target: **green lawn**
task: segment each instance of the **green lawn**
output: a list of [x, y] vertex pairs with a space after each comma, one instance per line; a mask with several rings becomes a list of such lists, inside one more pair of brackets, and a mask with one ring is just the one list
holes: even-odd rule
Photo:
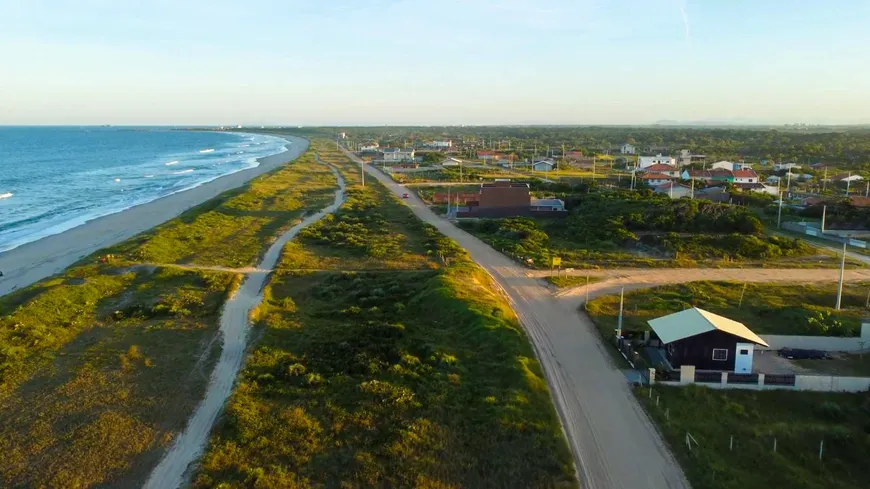
[[[699, 386], [681, 387], [654, 386], [652, 399], [647, 388], [637, 388], [636, 395], [656, 423], [679, 460], [694, 489], [767, 489], [772, 488], [817, 489], [856, 489], [870, 487], [870, 474], [865, 467], [870, 456], [870, 395], [777, 391], [714, 390]], [[686, 443], [687, 432], [695, 439], [690, 452]], [[824, 444], [821, 461], [818, 452], [823, 440]], [[777, 451], [773, 451], [775, 439]]]
[[[866, 301], [870, 283], [849, 283], [844, 288], [842, 311], [836, 311], [834, 307], [836, 300], [836, 284], [746, 284], [745, 294], [743, 283], [729, 282], [695, 282], [685, 284], [664, 286], [625, 293], [623, 328], [626, 332], [648, 330], [647, 321], [692, 307], [698, 307], [743, 323], [757, 334], [830, 335], [844, 334], [859, 335], [861, 318], [867, 315]], [[601, 331], [609, 336], [616, 327], [619, 307], [619, 295], [603, 297], [590, 301], [587, 311]], [[837, 321], [843, 328], [837, 328]]]
[[[543, 374], [520, 324], [485, 272], [470, 262], [463, 250], [432, 228], [409, 222], [413, 215], [374, 181], [365, 190], [349, 188], [352, 197], [334, 220], [297, 239], [282, 258], [284, 264], [266, 291], [266, 303], [259, 311], [255, 346], [193, 482], [196, 488], [416, 487], [421, 488], [576, 488], [571, 454], [563, 437]], [[373, 224], [366, 221], [358, 243], [349, 243], [336, 229], [335, 223], [366, 219], [362, 214], [378, 214]], [[379, 236], [388, 237], [391, 259], [386, 263], [379, 247], [370, 246]], [[322, 270], [306, 272], [286, 265], [320, 260]]]
[[544, 279], [551, 284], [559, 288], [566, 288], [589, 285], [602, 281], [602, 277], [592, 277], [560, 275], [556, 276], [548, 276]]

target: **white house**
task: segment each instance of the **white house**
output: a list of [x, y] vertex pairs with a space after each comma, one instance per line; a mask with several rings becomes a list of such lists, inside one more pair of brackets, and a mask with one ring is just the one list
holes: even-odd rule
[[375, 143], [366, 143], [362, 144], [358, 147], [358, 151], [362, 153], [369, 152], [377, 152], [380, 148], [378, 143], [374, 142]]
[[452, 148], [453, 144], [452, 141], [434, 141], [428, 145], [430, 146], [430, 147], [438, 149], [447, 149]]
[[463, 162], [464, 161], [459, 159], [450, 157], [452, 158], [448, 158], [441, 163], [442, 168], [443, 167], [456, 167], [461, 166]]
[[415, 151], [413, 148], [405, 149], [392, 148], [388, 148], [384, 150], [384, 162], [399, 162], [414, 161], [415, 157]]
[[852, 183], [860, 181], [863, 181], [863, 177], [859, 175], [844, 174], [840, 174], [833, 177], [831, 177], [830, 181], [835, 182], [848, 182]]
[[759, 183], [759, 177], [753, 170], [749, 169], [741, 169], [733, 172], [734, 178], [734, 183]]
[[554, 169], [555, 165], [555, 162], [546, 160], [541, 160], [534, 163], [532, 167], [534, 171], [544, 172], [548, 172]]
[[668, 195], [673, 199], [678, 199], [684, 197], [688, 197], [692, 195], [692, 191], [691, 187], [673, 182], [670, 182], [654, 188], [654, 192]]
[[671, 176], [660, 173], [647, 173], [640, 178], [651, 187], [657, 187], [661, 185], [667, 184], [676, 179], [676, 178]]
[[751, 170], [753, 165], [744, 163], [736, 162], [724, 161], [720, 161], [715, 163], [711, 167], [711, 169], [721, 169], [728, 170], [734, 172], [741, 170]]
[[661, 164], [665, 165], [676, 166], [676, 160], [674, 157], [666, 156], [659, 154], [655, 156], [640, 156], [638, 161], [640, 169], [644, 169], [651, 166]]
[[788, 170], [799, 169], [802, 167], [798, 164], [794, 163], [777, 163], [773, 165], [773, 170], [775, 171]]
[[633, 155], [636, 154], [636, 149], [634, 145], [627, 143], [626, 143], [620, 146], [620, 153], [623, 154]]
[[658, 173], [666, 175], [672, 177], [676, 178], [680, 176], [680, 170], [675, 166], [664, 164], [657, 164], [644, 168], [644, 171], [651, 173]]
[[735, 183], [735, 186], [744, 192], [764, 193], [775, 196], [778, 196], [780, 191], [778, 187], [766, 185], [761, 183]]
[[773, 184], [779, 184], [781, 180], [781, 178], [777, 176], [773, 175], [771, 176], [770, 176], [766, 179], [766, 183]]

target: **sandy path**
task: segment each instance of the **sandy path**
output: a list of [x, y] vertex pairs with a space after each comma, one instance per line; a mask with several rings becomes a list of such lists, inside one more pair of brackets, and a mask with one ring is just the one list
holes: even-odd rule
[[164, 197], [155, 201], [133, 207], [124, 211], [95, 219], [73, 229], [29, 243], [8, 251], [0, 253], [0, 270], [4, 275], [0, 280], [0, 296], [29, 285], [49, 276], [59, 273], [80, 259], [98, 250], [121, 242], [176, 217], [188, 209], [215, 197], [225, 191], [242, 186], [253, 178], [276, 169], [297, 158], [309, 148], [309, 142], [301, 138], [281, 136], [289, 142], [286, 152], [260, 159], [259, 167], [244, 170], [217, 179], [189, 190]]
[[[544, 370], [568, 441], [574, 455], [578, 478], [583, 488], [656, 489], [677, 489], [690, 487], [678, 464], [635, 399], [623, 374], [613, 365], [590, 320], [565, 301], [555, 298], [548, 288], [519, 265], [476, 238], [437, 216], [412, 193], [409, 199], [401, 199], [420, 219], [432, 225], [464, 247], [475, 261], [490, 273], [506, 294], [529, 336]], [[406, 193], [404, 189], [376, 169], [366, 165], [368, 172], [397, 194]]]
[[174, 489], [180, 487], [189, 475], [188, 468], [199, 459], [204, 449], [213, 424], [231, 393], [246, 351], [250, 311], [263, 300], [263, 290], [270, 272], [276, 266], [285, 245], [297, 235], [299, 231], [338, 209], [345, 200], [345, 182], [336, 168], [330, 167], [337, 179], [340, 188], [336, 192], [334, 203], [317, 213], [307, 217], [280, 237], [268, 250], [256, 271], [247, 275], [239, 290], [225, 305], [221, 316], [220, 327], [222, 338], [222, 351], [217, 365], [212, 373], [206, 393], [182, 434], [176, 440], [152, 473], [143, 488], [147, 489]]

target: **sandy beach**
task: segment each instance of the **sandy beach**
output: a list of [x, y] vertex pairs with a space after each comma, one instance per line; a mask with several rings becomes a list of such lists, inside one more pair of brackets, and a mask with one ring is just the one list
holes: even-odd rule
[[124, 211], [95, 219], [75, 228], [18, 247], [0, 254], [0, 270], [4, 273], [0, 279], [0, 296], [4, 295], [58, 273], [82, 258], [100, 249], [123, 241], [176, 217], [185, 211], [224, 192], [241, 186], [258, 176], [271, 171], [297, 158], [308, 149], [309, 143], [306, 139], [285, 136], [288, 144], [286, 152], [259, 159], [259, 166], [227, 175], [189, 190], [164, 197], [151, 202], [132, 207]]

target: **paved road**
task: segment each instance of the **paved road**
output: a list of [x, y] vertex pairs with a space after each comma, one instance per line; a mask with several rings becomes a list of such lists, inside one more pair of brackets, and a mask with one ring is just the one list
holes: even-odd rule
[[[677, 489], [690, 487], [678, 464], [635, 399], [622, 373], [613, 365], [590, 320], [565, 301], [557, 300], [540, 280], [529, 275], [525, 269], [479, 240], [431, 212], [414, 194], [404, 201], [420, 219], [432, 225], [464, 247], [475, 261], [488, 271], [504, 290], [531, 339], [548, 380], [569, 443], [574, 455], [578, 478], [585, 489]], [[366, 164], [366, 171], [398, 195], [405, 193], [405, 189], [371, 166]], [[345, 153], [359, 163], [351, 153]]]
[[222, 347], [220, 358], [212, 373], [205, 395], [182, 433], [175, 440], [145, 484], [143, 489], [175, 489], [183, 485], [189, 476], [188, 469], [201, 456], [214, 423], [232, 391], [247, 348], [247, 336], [250, 311], [263, 300], [263, 289], [272, 270], [277, 264], [284, 246], [303, 229], [338, 209], [344, 201], [344, 180], [336, 169], [332, 167], [340, 188], [336, 192], [334, 203], [322, 210], [307, 217], [280, 237], [267, 251], [257, 269], [248, 273], [238, 292], [226, 303], [221, 315], [220, 328]]

